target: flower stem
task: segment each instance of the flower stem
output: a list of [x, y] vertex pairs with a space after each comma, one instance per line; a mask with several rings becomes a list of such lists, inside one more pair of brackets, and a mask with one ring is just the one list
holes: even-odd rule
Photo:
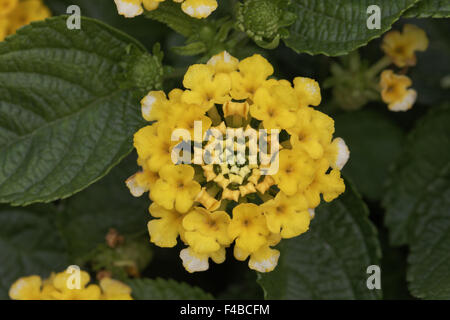
[[386, 54], [385, 56], [378, 61], [378, 62], [371, 66], [371, 68], [367, 71], [366, 75], [367, 73], [368, 78], [372, 78], [374, 77], [384, 69], [389, 66], [392, 62], [392, 61]]

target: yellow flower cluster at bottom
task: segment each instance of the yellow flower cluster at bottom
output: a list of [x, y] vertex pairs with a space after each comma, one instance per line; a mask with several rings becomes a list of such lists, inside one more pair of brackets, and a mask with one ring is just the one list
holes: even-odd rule
[[105, 278], [101, 279], [99, 285], [93, 284], [88, 284], [90, 280], [89, 274], [84, 271], [80, 271], [80, 289], [67, 287], [71, 276], [68, 272], [64, 272], [53, 274], [46, 280], [42, 280], [40, 276], [34, 275], [20, 278], [12, 285], [9, 291], [10, 298], [16, 300], [132, 300], [131, 293], [131, 288], [119, 281], [109, 278]]
[[42, 0], [0, 0], [0, 41], [3, 41], [5, 37], [15, 33], [17, 29], [34, 21], [39, 21], [51, 16], [50, 10], [45, 6]]
[[[174, 89], [167, 96], [161, 91], [151, 91], [142, 101], [142, 116], [153, 123], [142, 128], [133, 136], [141, 170], [125, 182], [134, 196], [140, 196], [147, 191], [153, 202], [149, 209], [153, 219], [148, 224], [150, 241], [159, 247], [175, 247], [179, 238], [187, 247], [179, 253], [187, 272], [207, 271], [210, 257], [216, 263], [224, 262], [226, 248], [234, 244], [234, 255], [237, 260], [249, 260], [248, 267], [261, 272], [270, 272], [276, 267], [280, 251], [271, 248], [279, 243], [282, 238], [296, 237], [307, 231], [315, 209], [322, 200], [330, 202], [346, 190], [344, 182], [339, 173], [349, 158], [349, 151], [343, 139], [333, 138], [334, 120], [312, 107], [320, 105], [321, 97], [319, 84], [311, 78], [298, 77], [292, 82], [270, 78], [274, 71], [272, 65], [258, 53], [241, 61], [224, 52], [211, 58], [207, 64], [190, 65], [183, 82], [185, 90]], [[240, 143], [229, 137], [230, 132], [245, 132], [256, 137], [259, 131], [260, 144], [256, 145], [247, 140]], [[216, 162], [206, 163], [202, 160], [218, 152]], [[182, 140], [172, 141], [173, 133], [183, 131]], [[195, 163], [195, 149], [200, 149], [200, 163]], [[250, 149], [259, 149], [259, 155], [251, 159]], [[242, 154], [234, 155], [237, 148], [246, 149]], [[279, 167], [269, 172], [270, 168], [278, 162]], [[182, 145], [189, 146], [180, 152]], [[216, 132], [211, 136], [206, 132]], [[194, 158], [189, 150], [194, 150]]]

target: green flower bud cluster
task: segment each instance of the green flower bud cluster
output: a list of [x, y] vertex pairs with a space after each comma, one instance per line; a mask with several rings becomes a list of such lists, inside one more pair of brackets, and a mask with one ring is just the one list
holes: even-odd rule
[[144, 53], [134, 47], [130, 47], [128, 52], [121, 64], [123, 70], [125, 70], [121, 77], [120, 81], [123, 88], [132, 88], [137, 90], [140, 96], [141, 96], [151, 90], [162, 88], [164, 69], [162, 62], [163, 55], [158, 44], [156, 44], [153, 49], [153, 54]]
[[332, 88], [333, 92], [333, 98], [336, 105], [347, 111], [358, 110], [369, 102], [379, 100], [379, 93], [377, 73], [372, 70], [370, 65], [366, 61], [361, 61], [358, 52], [356, 51], [347, 56], [341, 58], [341, 64], [333, 62], [330, 69], [332, 74], [324, 83], [324, 88]]
[[296, 19], [296, 15], [288, 10], [290, 0], [248, 0], [243, 3], [239, 2], [236, 8], [237, 22], [237, 28], [245, 33], [255, 41], [255, 43], [264, 48], [268, 49], [272, 49], [278, 46], [280, 39], [287, 38], [289, 35], [289, 31], [284, 27], [286, 27], [294, 23]]

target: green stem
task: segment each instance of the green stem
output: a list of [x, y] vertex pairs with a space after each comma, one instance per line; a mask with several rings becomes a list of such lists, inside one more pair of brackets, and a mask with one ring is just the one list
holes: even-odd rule
[[246, 40], [248, 40], [246, 33], [239, 31], [235, 30], [237, 31], [232, 35], [230, 40], [227, 42], [227, 46], [231, 48], [235, 48], [239, 42]]
[[366, 74], [367, 74], [368, 78], [372, 78], [374, 77], [384, 69], [389, 66], [392, 62], [392, 61], [389, 57], [385, 55], [383, 58], [381, 58], [378, 62], [371, 66], [372, 67], [368, 70]]
[[179, 68], [173, 68], [172, 72], [169, 73], [164, 75], [164, 79], [170, 79], [183, 78], [185, 73], [187, 69], [185, 67], [181, 67]]

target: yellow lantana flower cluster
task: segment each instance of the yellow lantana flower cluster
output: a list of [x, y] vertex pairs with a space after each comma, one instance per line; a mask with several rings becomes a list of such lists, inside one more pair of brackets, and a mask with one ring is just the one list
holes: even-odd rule
[[[144, 11], [144, 9], [150, 11], [157, 9], [160, 3], [166, 0], [114, 0], [116, 4], [119, 14], [129, 18], [135, 17], [142, 14]], [[199, 19], [208, 17], [212, 12], [216, 10], [218, 5], [216, 0], [173, 0], [174, 2], [181, 3], [181, 9], [187, 14], [192, 17]]]
[[51, 16], [50, 10], [45, 6], [42, 0], [0, 0], [0, 41], [3, 41], [5, 37], [15, 33], [17, 29], [34, 21], [42, 20]]
[[[125, 181], [133, 196], [139, 196], [148, 191], [152, 203], [149, 209], [152, 219], [148, 224], [150, 241], [159, 247], [175, 247], [179, 237], [186, 247], [179, 252], [185, 269], [190, 272], [203, 271], [209, 269], [209, 258], [218, 263], [225, 261], [225, 249], [234, 243], [234, 257], [242, 261], [249, 259], [249, 267], [260, 272], [270, 272], [276, 267], [280, 253], [272, 247], [278, 244], [282, 238], [293, 238], [307, 231], [315, 210], [322, 198], [330, 202], [346, 190], [340, 171], [349, 158], [349, 150], [341, 138], [333, 138], [334, 120], [312, 107], [320, 105], [321, 95], [318, 83], [312, 79], [299, 77], [294, 79], [293, 84], [288, 81], [270, 78], [274, 71], [272, 65], [258, 53], [241, 61], [223, 51], [209, 60], [207, 64], [190, 65], [183, 82], [185, 90], [174, 89], [167, 96], [161, 91], [151, 91], [142, 100], [142, 115], [150, 124], [137, 132], [133, 138], [142, 170]], [[236, 156], [234, 150], [238, 143], [232, 139], [232, 150], [215, 136], [207, 136], [211, 130], [227, 135], [232, 130], [251, 132], [266, 130], [268, 134], [259, 136], [267, 144], [264, 152], [272, 164], [275, 158], [279, 158], [277, 170], [270, 171], [268, 163], [259, 158], [251, 160], [249, 138], [239, 144], [246, 152]], [[200, 164], [194, 160], [199, 155], [203, 159], [218, 151], [220, 163]], [[187, 134], [174, 142], [171, 135], [181, 128]], [[181, 152], [179, 147], [187, 144], [194, 154]]]
[[[396, 30], [388, 32], [384, 37], [381, 47], [387, 56], [389, 61], [393, 63], [400, 68], [404, 68], [404, 73], [406, 72], [406, 68], [417, 65], [416, 51], [425, 51], [428, 47], [429, 42], [426, 33], [417, 26], [405, 24], [402, 33]], [[417, 98], [417, 92], [413, 89], [408, 89], [412, 84], [411, 79], [405, 75], [397, 75], [391, 70], [386, 70], [381, 73], [380, 82], [382, 100], [387, 103], [390, 111], [406, 111], [412, 108]]]
[[16, 300], [132, 300], [131, 293], [131, 288], [119, 281], [109, 278], [104, 278], [100, 280], [99, 285], [93, 284], [88, 284], [90, 280], [89, 274], [84, 271], [80, 271], [80, 278], [79, 289], [75, 288], [70, 288], [67, 284], [71, 282], [71, 274], [65, 271], [57, 274], [52, 273], [48, 279], [42, 280], [40, 276], [34, 275], [21, 278], [14, 282], [9, 291], [10, 298]]

